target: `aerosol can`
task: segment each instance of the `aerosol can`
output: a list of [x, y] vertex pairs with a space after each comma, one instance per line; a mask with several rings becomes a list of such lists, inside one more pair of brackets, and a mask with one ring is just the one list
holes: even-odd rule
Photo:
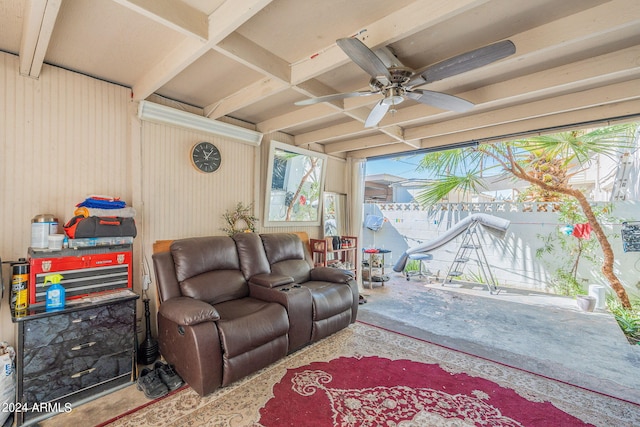
[[11, 264], [12, 270], [10, 305], [12, 312], [16, 314], [16, 315], [26, 310], [28, 306], [28, 292], [29, 270], [29, 265], [24, 258], [20, 258], [17, 262]]

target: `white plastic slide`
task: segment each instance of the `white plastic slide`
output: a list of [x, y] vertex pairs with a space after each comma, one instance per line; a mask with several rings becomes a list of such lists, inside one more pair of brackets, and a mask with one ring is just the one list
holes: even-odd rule
[[453, 227], [452, 227], [437, 238], [409, 249], [404, 253], [400, 257], [392, 269], [397, 272], [403, 272], [410, 254], [419, 253], [428, 253], [441, 247], [453, 240], [469, 228], [472, 224], [477, 223], [486, 228], [490, 231], [502, 238], [510, 225], [510, 221], [503, 218], [485, 214], [473, 214], [456, 223]]

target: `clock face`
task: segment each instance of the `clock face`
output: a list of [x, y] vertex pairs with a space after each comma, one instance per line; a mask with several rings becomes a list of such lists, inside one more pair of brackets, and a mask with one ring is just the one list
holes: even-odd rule
[[210, 173], [215, 171], [221, 166], [221, 155], [218, 149], [212, 144], [208, 142], [200, 142], [193, 146], [191, 153], [191, 160], [194, 166], [198, 170], [205, 173]]

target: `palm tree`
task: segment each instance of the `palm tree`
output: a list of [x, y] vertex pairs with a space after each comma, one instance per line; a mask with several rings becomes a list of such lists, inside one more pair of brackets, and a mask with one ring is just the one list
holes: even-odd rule
[[574, 175], [588, 168], [595, 155], [599, 154], [617, 158], [623, 149], [632, 147], [633, 135], [637, 124], [623, 124], [586, 131], [571, 131], [494, 144], [483, 144], [473, 148], [463, 148], [426, 154], [419, 165], [419, 169], [430, 171], [435, 177], [416, 198], [419, 203], [427, 205], [437, 203], [455, 189], [464, 193], [479, 192], [483, 189], [481, 174], [492, 169], [499, 169], [515, 178], [528, 182], [536, 189], [528, 193], [530, 200], [556, 202], [561, 201], [562, 196], [572, 197], [578, 202], [600, 245], [604, 257], [602, 272], [624, 307], [631, 310], [631, 305], [624, 287], [614, 272], [614, 254], [606, 235], [584, 193], [569, 184], [569, 179]]

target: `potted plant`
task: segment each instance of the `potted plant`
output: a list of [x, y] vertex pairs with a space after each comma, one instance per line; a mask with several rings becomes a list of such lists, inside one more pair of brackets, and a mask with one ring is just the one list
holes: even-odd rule
[[232, 236], [239, 232], [255, 232], [255, 222], [259, 219], [252, 214], [253, 210], [253, 204], [246, 206], [240, 201], [233, 210], [227, 210], [222, 216], [227, 226], [220, 229], [225, 232], [230, 236]]

